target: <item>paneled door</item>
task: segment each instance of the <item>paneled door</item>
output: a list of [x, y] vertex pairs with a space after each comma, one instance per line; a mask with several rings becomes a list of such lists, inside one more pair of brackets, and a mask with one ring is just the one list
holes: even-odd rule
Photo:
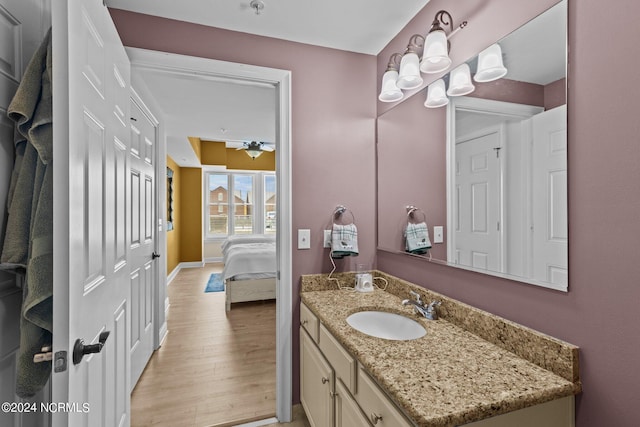
[[456, 182], [454, 206], [455, 210], [455, 262], [461, 265], [494, 271], [502, 271], [501, 218], [502, 201], [500, 151], [502, 146], [500, 127], [494, 127], [456, 141]]
[[130, 64], [107, 9], [101, 0], [59, 0], [53, 9], [54, 191], [54, 370], [52, 377], [52, 401], [66, 404], [69, 409], [52, 413], [53, 426], [128, 426], [130, 421], [130, 275], [131, 195], [127, 193], [131, 178], [129, 174], [130, 126]]
[[567, 144], [566, 121], [566, 104], [536, 115], [532, 118], [534, 138], [532, 162], [532, 193], [538, 196], [532, 199], [532, 215], [533, 223], [531, 227], [533, 246], [533, 279], [565, 286], [568, 284], [568, 233], [567, 182]]
[[157, 123], [145, 112], [145, 108], [132, 98], [130, 123], [131, 143], [129, 153], [130, 177], [131, 189], [130, 193], [131, 205], [131, 238], [129, 243], [131, 252], [130, 292], [131, 324], [130, 350], [131, 354], [131, 389], [133, 389], [152, 354], [154, 326], [153, 321], [153, 295], [156, 283], [153, 266], [155, 257], [154, 246], [156, 229], [153, 225], [154, 211], [155, 178], [154, 173], [155, 164], [156, 130]]

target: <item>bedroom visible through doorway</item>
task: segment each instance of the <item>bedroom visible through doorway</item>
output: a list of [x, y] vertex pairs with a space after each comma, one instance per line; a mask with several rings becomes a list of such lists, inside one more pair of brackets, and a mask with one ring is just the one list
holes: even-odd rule
[[[291, 420], [291, 344], [289, 339], [291, 327], [291, 210], [290, 143], [290, 71], [228, 63], [220, 61], [127, 48], [132, 64], [132, 73], [147, 77], [151, 74], [165, 74], [185, 79], [201, 79], [203, 86], [226, 80], [236, 78], [241, 85], [271, 85], [276, 90], [276, 97], [270, 108], [275, 109], [275, 159], [279, 169], [275, 173], [278, 196], [277, 207], [263, 205], [260, 220], [265, 219], [262, 231], [277, 230], [276, 246], [277, 254], [276, 268], [278, 273], [276, 284], [277, 304], [267, 302], [249, 303], [240, 303], [227, 315], [231, 318], [238, 316], [241, 310], [252, 305], [271, 304], [274, 312], [275, 323], [272, 329], [273, 337], [269, 339], [275, 347], [275, 391], [271, 414], [283, 421]], [[167, 288], [169, 297], [165, 304], [158, 304], [159, 309], [168, 308], [168, 334], [156, 354], [160, 356], [171, 337], [175, 317], [172, 313], [175, 297], [173, 287], [183, 279], [182, 275], [204, 270], [212, 266], [196, 267], [197, 262], [183, 262], [182, 268], [175, 269], [177, 276], [171, 275], [173, 281]], [[160, 108], [172, 119], [164, 123], [165, 141], [167, 145], [173, 142], [171, 135], [175, 124], [184, 122], [172, 113], [165, 112], [165, 104], [159, 103]], [[204, 294], [204, 287], [208, 275], [204, 273], [206, 277], [198, 281], [198, 297], [210, 296], [217, 297], [225, 294], [217, 293]], [[207, 164], [204, 160], [201, 165], [184, 166], [189, 172], [190, 183], [194, 183], [194, 170], [201, 166], [204, 173]], [[212, 110], [202, 109], [198, 113], [206, 113], [202, 123], [211, 123]], [[149, 363], [147, 371], [156, 366], [159, 359], [154, 357]], [[200, 381], [209, 382], [207, 372], [201, 372]], [[187, 353], [182, 360], [185, 370], [190, 361]], [[196, 222], [203, 230], [205, 220], [204, 216]], [[246, 418], [251, 417], [251, 409], [245, 406]], [[183, 161], [189, 154], [173, 156]], [[203, 249], [202, 260], [211, 260]], [[190, 309], [187, 314], [195, 316], [196, 309]], [[234, 167], [227, 165], [229, 171], [238, 171]], [[197, 239], [192, 239], [190, 244], [198, 245]], [[245, 157], [245, 152], [232, 150]], [[245, 322], [245, 330], [253, 328]], [[214, 97], [210, 99], [231, 99], [223, 97]], [[181, 98], [192, 96], [180, 93]], [[205, 175], [198, 170], [197, 177]], [[209, 103], [213, 106], [221, 103]], [[205, 178], [199, 178], [201, 184]], [[221, 269], [221, 264], [215, 267]], [[197, 192], [202, 195], [203, 190]]]

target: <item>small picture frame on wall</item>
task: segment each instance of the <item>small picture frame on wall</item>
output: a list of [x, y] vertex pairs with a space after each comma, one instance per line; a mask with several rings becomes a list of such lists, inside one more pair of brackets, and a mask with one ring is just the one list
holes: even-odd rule
[[175, 228], [173, 223], [174, 221], [173, 214], [174, 210], [173, 205], [173, 170], [167, 166], [167, 218], [166, 222], [167, 224], [167, 231], [171, 231]]

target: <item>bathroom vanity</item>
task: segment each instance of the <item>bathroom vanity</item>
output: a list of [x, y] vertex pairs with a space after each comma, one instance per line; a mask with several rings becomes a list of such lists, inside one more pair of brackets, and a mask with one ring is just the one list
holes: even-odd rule
[[[386, 291], [377, 290], [367, 294], [339, 290], [322, 275], [303, 276], [300, 315], [300, 348], [301, 402], [313, 427], [350, 426], [438, 427], [468, 425], [473, 426], [566, 427], [574, 425], [574, 395], [581, 391], [579, 376], [577, 347], [380, 272], [375, 273], [390, 281]], [[374, 337], [355, 330], [345, 321], [350, 314], [370, 310], [400, 314], [417, 321], [425, 328], [426, 334], [420, 338], [408, 340], [390, 340]], [[423, 301], [441, 300], [440, 320], [427, 320], [416, 315], [411, 307], [402, 305], [402, 299], [408, 298], [411, 290], [421, 294]], [[347, 273], [340, 278], [343, 284], [352, 283], [353, 278]]]

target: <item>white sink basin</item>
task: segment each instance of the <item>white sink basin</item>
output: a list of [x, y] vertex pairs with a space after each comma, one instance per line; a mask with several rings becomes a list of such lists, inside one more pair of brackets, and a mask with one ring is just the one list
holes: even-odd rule
[[370, 336], [392, 340], [411, 340], [419, 338], [425, 335], [426, 331], [422, 325], [414, 320], [404, 316], [392, 313], [379, 311], [363, 311], [352, 314], [346, 318], [347, 322], [350, 326], [359, 331]]

